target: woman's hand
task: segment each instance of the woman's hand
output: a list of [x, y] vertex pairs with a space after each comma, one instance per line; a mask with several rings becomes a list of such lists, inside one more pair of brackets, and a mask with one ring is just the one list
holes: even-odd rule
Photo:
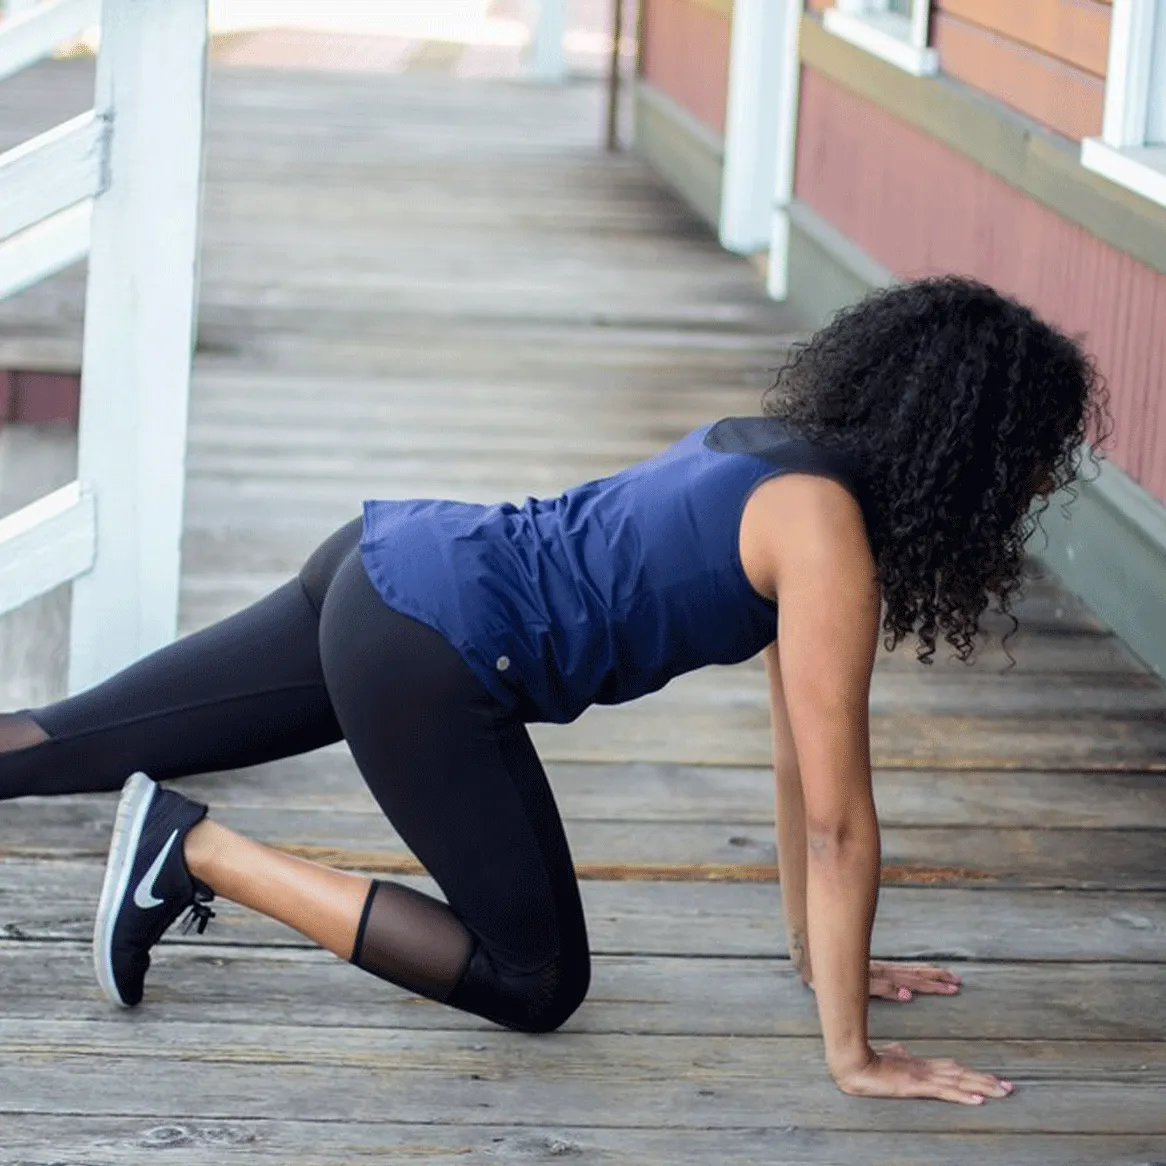
[[[890, 963], [872, 960], [869, 966], [870, 985], [869, 994], [874, 998], [905, 1002], [912, 1000], [916, 994], [953, 995], [960, 991], [961, 981], [959, 976], [945, 969], [925, 964]], [[813, 988], [812, 980], [806, 980], [807, 987]]]
[[951, 995], [958, 993], [961, 983], [960, 977], [945, 969], [925, 964], [900, 964], [871, 960], [870, 965], [870, 997], [903, 1002], [910, 1001], [916, 994]]
[[833, 1073], [837, 1085], [846, 1094], [863, 1097], [910, 1099], [933, 1099], [968, 1105], [980, 1105], [989, 1099], [1004, 1098], [1013, 1092], [1012, 1084], [987, 1074], [968, 1069], [949, 1059], [918, 1058], [910, 1055], [902, 1044], [893, 1044], [881, 1050], [872, 1050], [866, 1064]]

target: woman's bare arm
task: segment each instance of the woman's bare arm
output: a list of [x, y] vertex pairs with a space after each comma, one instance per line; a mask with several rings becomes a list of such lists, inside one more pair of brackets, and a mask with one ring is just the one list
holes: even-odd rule
[[871, 1062], [867, 1025], [870, 938], [878, 895], [880, 846], [871, 782], [868, 719], [869, 687], [876, 645], [880, 605], [873, 561], [853, 501], [835, 484], [814, 482], [799, 506], [787, 508], [774, 565], [778, 607], [778, 652], [788, 718], [795, 745], [805, 810], [807, 924], [827, 1060], [834, 1077], [841, 1078]]
[[806, 896], [806, 850], [805, 806], [795, 745], [786, 709], [776, 642], [763, 652], [769, 684], [776, 802], [776, 837], [783, 913], [792, 965], [807, 985], [812, 984], [812, 965], [807, 935]]
[[767, 484], [752, 498], [742, 525], [742, 559], [751, 580], [768, 564], [778, 605], [777, 662], [805, 811], [805, 921], [827, 1061], [832, 1074], [844, 1092], [883, 1097], [932, 1097], [972, 1104], [1007, 1095], [1008, 1087], [991, 1076], [966, 1069], [952, 1061], [915, 1058], [898, 1048], [876, 1053], [869, 1044], [867, 1022], [870, 941], [879, 887], [880, 841], [873, 795], [869, 740], [869, 695], [881, 610], [876, 572], [858, 505], [842, 487], [823, 479], [792, 475]]

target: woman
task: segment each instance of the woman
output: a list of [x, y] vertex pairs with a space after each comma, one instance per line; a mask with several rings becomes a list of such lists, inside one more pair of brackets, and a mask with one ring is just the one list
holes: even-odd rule
[[[123, 788], [97, 920], [94, 958], [101, 987], [123, 1007], [140, 1002], [151, 947], [184, 910], [202, 931], [216, 894], [280, 920], [357, 966], [413, 991], [519, 1030], [549, 1031], [564, 1023], [586, 995], [589, 949], [572, 862], [552, 795], [525, 726], [530, 721], [570, 721], [591, 704], [628, 701], [695, 667], [764, 653], [771, 685], [782, 894], [793, 962], [817, 996], [828, 1066], [841, 1090], [866, 1096], [935, 1098], [971, 1104], [1008, 1095], [1011, 1085], [949, 1061], [914, 1058], [899, 1046], [875, 1052], [867, 1038], [867, 997], [956, 992], [959, 979], [939, 969], [869, 964], [881, 856], [869, 761], [868, 695], [881, 626], [890, 647], [914, 632], [928, 663], [941, 636], [966, 660], [991, 594], [1004, 610], [1020, 583], [1031, 501], [1072, 480], [1086, 433], [1100, 436], [1106, 413], [1100, 379], [1078, 346], [986, 286], [951, 278], [900, 285], [844, 313], [792, 356], [766, 402], [766, 416], [718, 421], [626, 472], [515, 509], [435, 501], [374, 502], [312, 554], [298, 577], [246, 611], [161, 650], [83, 695], [0, 718], [0, 798]], [[255, 765], [343, 739], [384, 812], [446, 894], [448, 906], [406, 887], [325, 868], [263, 847], [206, 818], [206, 808], [150, 781]]]

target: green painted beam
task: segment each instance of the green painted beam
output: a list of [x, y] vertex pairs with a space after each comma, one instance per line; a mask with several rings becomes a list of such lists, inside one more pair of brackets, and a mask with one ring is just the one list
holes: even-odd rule
[[719, 230], [723, 168], [723, 140], [667, 95], [641, 79], [636, 85], [633, 108], [635, 149], [638, 153], [671, 185], [714, 231]]

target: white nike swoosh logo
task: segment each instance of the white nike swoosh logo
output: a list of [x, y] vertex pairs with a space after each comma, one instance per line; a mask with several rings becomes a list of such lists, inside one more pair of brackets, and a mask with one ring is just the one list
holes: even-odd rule
[[179, 830], [175, 829], [158, 855], [137, 886], [134, 893], [134, 902], [139, 908], [150, 909], [161, 904], [163, 900], [153, 895], [153, 886], [169, 853], [178, 835]]

